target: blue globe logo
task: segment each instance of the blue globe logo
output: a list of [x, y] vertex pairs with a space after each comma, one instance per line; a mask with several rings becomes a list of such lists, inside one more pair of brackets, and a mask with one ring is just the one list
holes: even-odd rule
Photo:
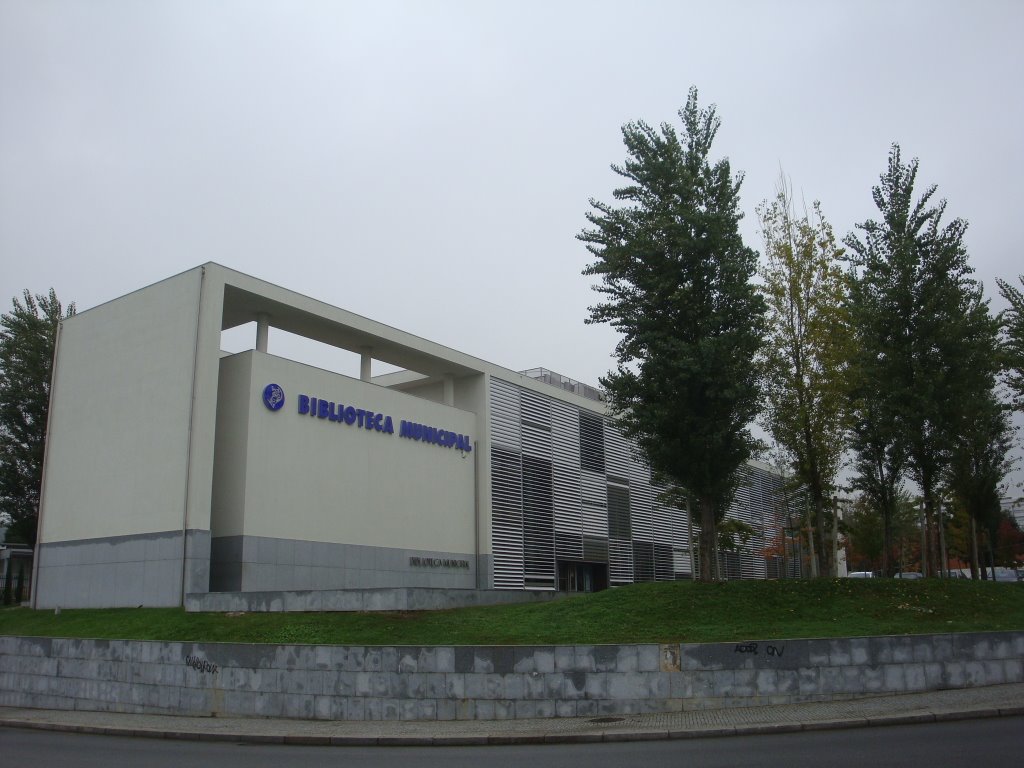
[[285, 401], [285, 394], [283, 389], [277, 383], [270, 383], [264, 389], [262, 395], [264, 404], [269, 410], [274, 411], [280, 410], [283, 406]]

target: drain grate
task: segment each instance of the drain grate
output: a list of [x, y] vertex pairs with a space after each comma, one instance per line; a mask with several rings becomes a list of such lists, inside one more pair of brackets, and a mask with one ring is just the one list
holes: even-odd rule
[[618, 717], [598, 717], [589, 719], [588, 722], [593, 723], [598, 723], [602, 724], [624, 722], [626, 718]]

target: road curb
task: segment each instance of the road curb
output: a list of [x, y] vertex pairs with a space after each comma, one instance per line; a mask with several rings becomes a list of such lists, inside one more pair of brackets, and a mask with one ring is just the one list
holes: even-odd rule
[[374, 735], [260, 734], [218, 731], [214, 732], [172, 728], [164, 729], [48, 722], [0, 717], [0, 727], [113, 736], [195, 741], [252, 743], [315, 746], [463, 746], [635, 742], [639, 741], [714, 738], [749, 735], [762, 735], [903, 725], [1024, 715], [1024, 705], [999, 708], [993, 707], [832, 719], [668, 730], [654, 729], [619, 730], [577, 733], [572, 732], [473, 734], [434, 736], [408, 735]]

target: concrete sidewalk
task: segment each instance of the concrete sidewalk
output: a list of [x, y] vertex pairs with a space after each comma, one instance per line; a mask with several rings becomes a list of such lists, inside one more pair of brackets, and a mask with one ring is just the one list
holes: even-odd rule
[[238, 718], [207, 718], [72, 711], [0, 708], [0, 726], [139, 737], [316, 745], [471, 745], [537, 743], [598, 742], [710, 737], [903, 724], [987, 717], [1024, 715], [1024, 683], [966, 689], [864, 698], [835, 702], [605, 717], [523, 720], [409, 722], [395, 721], [332, 721]]

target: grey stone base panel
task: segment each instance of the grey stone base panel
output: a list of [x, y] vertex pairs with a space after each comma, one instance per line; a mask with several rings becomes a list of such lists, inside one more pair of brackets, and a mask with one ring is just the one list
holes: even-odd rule
[[[477, 562], [474, 554], [393, 548], [248, 536], [214, 537], [211, 544], [211, 569], [210, 590], [216, 592], [246, 592], [365, 589], [424, 587], [438, 589], [472, 589], [477, 587]], [[411, 565], [411, 558], [435, 561], [460, 561], [469, 564], [466, 568], [438, 565]]]
[[826, 640], [778, 640], [758, 643], [503, 647], [399, 647], [301, 646], [0, 637], [0, 706], [203, 716], [246, 716], [335, 720], [456, 720], [599, 716], [851, 699], [856, 697], [1024, 682], [1024, 632], [1006, 632]]
[[403, 611], [440, 610], [476, 606], [536, 602], [545, 602], [563, 597], [567, 594], [547, 591], [407, 588], [379, 589], [242, 592], [221, 592], [186, 595], [185, 611], [194, 612], [206, 611], [221, 612], [330, 611]]
[[164, 607], [181, 605], [183, 593], [208, 589], [210, 546], [209, 532], [189, 530], [184, 544], [181, 530], [173, 531], [40, 544], [38, 548], [39, 568], [34, 592], [37, 608], [122, 607]]

